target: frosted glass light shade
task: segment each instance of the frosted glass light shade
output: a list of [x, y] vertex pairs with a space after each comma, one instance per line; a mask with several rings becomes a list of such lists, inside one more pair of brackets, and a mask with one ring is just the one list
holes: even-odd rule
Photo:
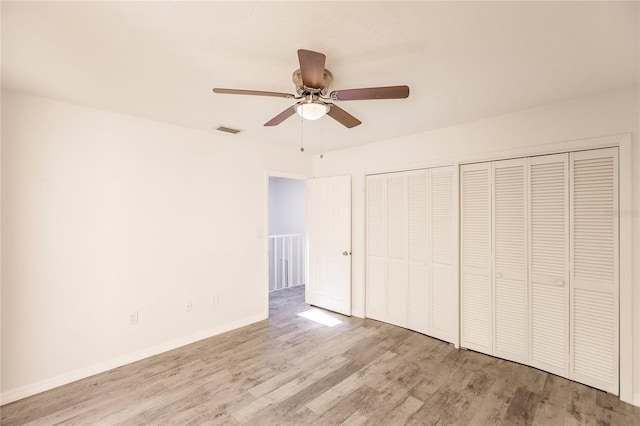
[[312, 120], [316, 120], [320, 118], [325, 115], [328, 111], [328, 106], [324, 104], [318, 103], [303, 103], [296, 106], [296, 111], [299, 115], [305, 119]]

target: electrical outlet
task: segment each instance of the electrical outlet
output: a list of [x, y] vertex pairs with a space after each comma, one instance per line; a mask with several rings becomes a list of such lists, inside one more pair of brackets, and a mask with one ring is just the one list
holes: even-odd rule
[[220, 302], [220, 296], [221, 295], [217, 294], [213, 296], [212, 297], [212, 307], [215, 308], [219, 306]]
[[186, 302], [185, 307], [186, 312], [191, 312], [193, 308], [192, 302], [191, 301], [187, 301], [189, 302]]
[[138, 311], [131, 311], [133, 312], [129, 312], [129, 317], [128, 315], [129, 321], [129, 325], [137, 325], [138, 323]]

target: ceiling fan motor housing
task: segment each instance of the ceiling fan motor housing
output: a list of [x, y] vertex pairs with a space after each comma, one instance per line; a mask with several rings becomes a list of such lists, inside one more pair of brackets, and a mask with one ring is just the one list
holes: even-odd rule
[[332, 73], [326, 69], [324, 71], [322, 88], [315, 89], [304, 86], [301, 72], [300, 68], [293, 72], [292, 79], [295, 85], [298, 95], [303, 96], [310, 94], [318, 94], [324, 96], [327, 94], [330, 85], [333, 79]]

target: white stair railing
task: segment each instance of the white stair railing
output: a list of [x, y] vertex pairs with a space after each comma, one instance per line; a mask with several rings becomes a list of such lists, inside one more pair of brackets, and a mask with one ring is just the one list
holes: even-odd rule
[[269, 236], [269, 292], [292, 287], [304, 284], [305, 275], [304, 270], [304, 234], [284, 234]]

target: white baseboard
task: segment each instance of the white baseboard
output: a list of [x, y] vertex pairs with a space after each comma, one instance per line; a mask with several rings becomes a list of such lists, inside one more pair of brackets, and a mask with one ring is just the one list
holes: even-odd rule
[[640, 407], [640, 394], [634, 394], [633, 399], [633, 405]]
[[263, 315], [257, 315], [211, 329], [180, 338], [136, 352], [128, 354], [84, 368], [63, 374], [15, 389], [0, 393], [0, 405], [7, 404], [36, 394], [45, 391], [119, 367], [134, 362], [189, 344], [220, 334], [261, 321], [267, 318]]
[[359, 318], [365, 319], [365, 313], [363, 309], [358, 309], [360, 310], [352, 310], [352, 316]]

